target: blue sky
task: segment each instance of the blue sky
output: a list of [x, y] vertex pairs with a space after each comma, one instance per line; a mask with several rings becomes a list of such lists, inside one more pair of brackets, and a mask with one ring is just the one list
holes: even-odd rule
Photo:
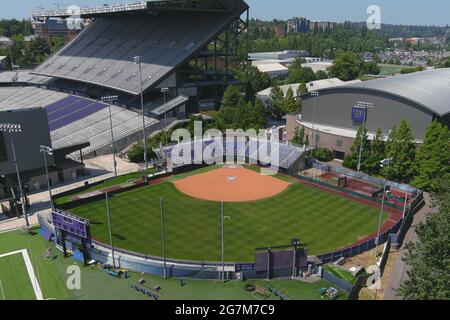
[[[382, 22], [387, 23], [402, 24], [443, 25], [450, 24], [450, 0], [445, 0], [246, 0], [251, 8], [251, 16], [264, 19], [281, 18], [285, 19], [295, 16], [305, 16], [311, 19], [320, 20], [328, 20], [340, 22], [345, 20], [356, 21], [366, 21], [368, 16], [366, 10], [368, 6], [374, 4], [380, 6]], [[63, 8], [74, 3], [81, 6], [91, 6], [106, 3], [134, 2], [130, 0], [111, 1], [107, 0], [79, 0], [13, 0], [0, 2], [0, 18], [25, 18], [32, 11], [39, 7], [55, 8], [55, 3], [60, 3]]]

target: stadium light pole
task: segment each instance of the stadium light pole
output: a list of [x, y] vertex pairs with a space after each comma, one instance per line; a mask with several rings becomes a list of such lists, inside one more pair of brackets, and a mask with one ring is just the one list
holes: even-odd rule
[[164, 119], [165, 137], [165, 144], [167, 147], [168, 142], [168, 138], [167, 133], [168, 135], [167, 128], [167, 106], [165, 106], [166, 102], [166, 95], [169, 91], [169, 88], [165, 87], [166, 88], [161, 88], [161, 92], [163, 93], [164, 101], [164, 107], [165, 105], [164, 112]]
[[[375, 246], [375, 258], [377, 257], [378, 253], [378, 249], [379, 239], [381, 231], [382, 215], [383, 214], [385, 198], [386, 194], [386, 190], [388, 182], [388, 179], [385, 179], [384, 184], [383, 190], [382, 201], [380, 211], [378, 229], [376, 241]], [[393, 161], [391, 157], [390, 159], [386, 159], [381, 161], [380, 164], [382, 167], [386, 164], [389, 167]]]
[[114, 137], [113, 128], [112, 116], [111, 105], [113, 102], [118, 100], [118, 96], [105, 96], [100, 98], [100, 101], [108, 104], [109, 114], [110, 125], [111, 137], [111, 145], [113, 158], [113, 162], [114, 176], [117, 177], [117, 165], [115, 153]]
[[224, 203], [222, 200], [221, 205], [221, 248], [222, 266], [222, 274], [221, 279], [223, 284], [225, 281], [225, 271], [224, 252]]
[[134, 63], [138, 65], [139, 67], [140, 87], [141, 95], [140, 93], [141, 99], [142, 118], [143, 124], [143, 136], [144, 152], [144, 156], [145, 168], [148, 169], [147, 151], [146, 140], [145, 116], [144, 103], [143, 91], [142, 70], [141, 61], [142, 63], [142, 57], [140, 56], [135, 56], [133, 59]]
[[109, 232], [110, 244], [112, 256], [113, 266], [114, 270], [116, 269], [115, 260], [115, 255], [113, 243], [112, 231], [112, 227], [110, 215], [109, 200], [109, 196], [108, 192], [105, 193], [106, 203], [107, 212], [108, 226]]
[[26, 199], [23, 192], [18, 166], [18, 162], [16, 156], [15, 148], [14, 144], [13, 133], [20, 133], [22, 132], [20, 124], [1, 124], [0, 122], [0, 132], [4, 132], [9, 133], [11, 141], [11, 145], [13, 156], [13, 161], [15, 165], [20, 195], [22, 200], [22, 209], [23, 213], [27, 228], [28, 227], [30, 226], [28, 218], [27, 210], [26, 205]]
[[47, 155], [49, 156], [53, 155], [53, 149], [47, 146], [41, 145], [40, 147], [40, 151], [43, 155], [46, 173], [47, 182], [48, 186], [49, 199], [51, 207], [51, 210], [54, 211], [53, 198], [52, 200], [51, 186], [48, 169], [47, 159]]
[[164, 202], [163, 198], [160, 198], [160, 204], [161, 224], [161, 229], [162, 243], [163, 257], [164, 271], [163, 269], [164, 275], [164, 279], [167, 279], [167, 273], [166, 258], [166, 254], [165, 235], [165, 228], [164, 209]]
[[[314, 144], [316, 149], [318, 140], [317, 137], [316, 123], [315, 117], [316, 119], [316, 105], [317, 103], [316, 98], [320, 96], [320, 95], [319, 91], [315, 90], [314, 90], [309, 94], [314, 98], [313, 105], [313, 126]], [[312, 84], [311, 85], [312, 87]]]
[[358, 159], [357, 170], [358, 176], [361, 172], [361, 164], [362, 156], [364, 132], [366, 128], [367, 117], [368, 109], [370, 108], [374, 108], [374, 104], [369, 102], [359, 102], [358, 101], [357, 106], [364, 109], [365, 111], [363, 125], [363, 129], [361, 135], [360, 146]]

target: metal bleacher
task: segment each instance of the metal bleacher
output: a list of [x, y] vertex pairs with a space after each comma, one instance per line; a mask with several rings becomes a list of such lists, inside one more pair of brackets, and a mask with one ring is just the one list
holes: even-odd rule
[[[227, 156], [240, 156], [244, 155], [256, 162], [260, 161], [258, 153], [261, 148], [266, 148], [272, 152], [278, 152], [279, 166], [280, 168], [287, 169], [291, 168], [295, 163], [309, 148], [301, 147], [289, 144], [289, 145], [278, 142], [266, 142], [262, 143], [256, 140], [252, 139], [249, 140], [243, 145], [234, 140], [231, 144], [224, 139], [223, 144], [223, 154]], [[178, 153], [180, 160], [179, 162], [172, 160], [175, 166], [180, 166], [194, 163], [194, 152], [208, 157], [208, 153], [205, 155], [204, 152], [207, 146], [211, 145], [214, 140], [204, 140], [202, 141], [181, 143], [177, 145], [168, 146], [163, 149], [166, 157], [170, 158]], [[182, 147], [190, 147], [191, 153], [185, 153]], [[204, 161], [210, 161], [212, 158], [203, 158]]]
[[[89, 154], [110, 145], [111, 141], [108, 105], [90, 99], [30, 86], [31, 87], [0, 87], [0, 111], [17, 110], [35, 107], [44, 107], [47, 111], [52, 146], [57, 149], [82, 143], [89, 142], [90, 146], [82, 150], [84, 155]], [[116, 106], [111, 106], [111, 110], [115, 140], [119, 141], [142, 131], [142, 115], [138, 113]], [[156, 119], [146, 117], [147, 130], [159, 123]]]
[[131, 16], [116, 16], [96, 19], [74, 40], [32, 72], [35, 74], [67, 79], [93, 84], [117, 90], [135, 95], [140, 92], [139, 72], [138, 66], [133, 63], [133, 57], [142, 56], [142, 64], [143, 86], [145, 90], [155, 85], [164, 77], [189, 58], [218, 33], [233, 19], [232, 14], [222, 13], [208, 14], [194, 13], [188, 14], [179, 12], [156, 15]]

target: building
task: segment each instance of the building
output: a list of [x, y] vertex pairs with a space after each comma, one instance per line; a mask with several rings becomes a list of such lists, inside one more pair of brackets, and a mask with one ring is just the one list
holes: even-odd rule
[[310, 23], [310, 27], [309, 27], [311, 31], [323, 31], [332, 30], [336, 27], [337, 23], [333, 22], [325, 21], [311, 21]]
[[302, 58], [307, 57], [309, 56], [309, 52], [305, 50], [283, 50], [285, 51], [271, 52], [263, 52], [249, 53], [248, 55], [248, 59], [252, 61], [276, 60], [280, 61], [287, 60], [292, 60], [296, 58]]
[[[48, 186], [43, 156], [39, 149], [41, 145], [52, 147], [50, 132], [48, 122], [48, 118], [46, 110], [42, 108], [30, 108], [26, 109], [14, 110], [0, 112], [0, 124], [16, 124], [21, 126], [20, 132], [0, 132], [0, 200], [2, 203], [2, 208], [10, 208], [2, 211], [15, 211], [15, 201], [20, 200], [18, 197], [18, 182], [15, 163], [14, 162], [14, 150], [17, 161], [17, 165], [20, 173], [20, 179], [25, 193], [46, 190]], [[89, 144], [83, 144], [60, 148], [53, 148], [53, 155], [46, 156], [49, 170], [50, 184], [58, 184], [76, 179], [84, 174], [84, 164], [66, 158], [66, 155], [74, 151], [78, 151]]]
[[287, 77], [289, 69], [285, 66], [279, 63], [273, 62], [275, 63], [267, 63], [257, 64], [256, 66], [260, 72], [262, 72], [268, 74], [271, 78], [278, 79], [283, 79]]
[[[369, 139], [373, 139], [378, 128], [386, 138], [393, 126], [398, 126], [402, 120], [407, 120], [410, 124], [415, 141], [420, 144], [423, 140], [427, 126], [436, 119], [450, 127], [450, 68], [431, 70], [393, 77], [357, 83], [346, 84], [341, 86], [318, 89], [319, 96], [314, 96], [310, 92], [302, 97], [303, 101], [302, 113], [288, 114], [286, 127], [287, 139], [292, 140], [296, 127], [304, 127], [311, 145], [328, 148], [333, 151], [336, 158], [343, 159], [345, 155], [349, 153], [359, 127], [366, 121]], [[366, 108], [361, 107], [361, 103], [368, 103], [374, 105]]]
[[338, 23], [327, 21], [312, 21], [304, 17], [295, 17], [288, 20], [287, 25], [287, 33], [306, 33], [310, 31], [325, 31], [334, 29]]
[[279, 38], [285, 37], [287, 34], [286, 27], [283, 25], [279, 25], [281, 26], [275, 26], [273, 29], [276, 37]]
[[295, 17], [293, 18], [288, 20], [287, 25], [287, 32], [290, 33], [305, 33], [309, 31], [310, 31], [310, 20], [304, 17]]
[[[228, 84], [237, 84], [231, 67], [235, 58], [240, 32], [246, 29], [246, 21], [240, 18], [248, 9], [248, 5], [242, 0], [195, 0], [169, 0], [165, 1], [152, 1], [81, 9], [81, 19], [92, 20], [76, 38], [33, 70], [18, 70], [0, 73], [0, 111], [19, 110], [31, 107], [42, 107], [48, 111], [48, 123], [52, 145], [56, 149], [70, 148], [74, 144], [89, 143], [79, 154], [76, 149], [70, 156], [77, 160], [111, 153], [110, 110], [114, 133], [115, 148], [118, 153], [143, 138], [143, 127], [145, 122], [145, 134], [149, 136], [165, 128], [170, 128], [187, 119], [189, 113], [217, 107]], [[71, 16], [65, 11], [36, 11], [32, 16], [35, 21], [42, 22], [53, 19], [67, 19]], [[105, 103], [98, 101], [104, 96], [117, 96], [117, 101]], [[143, 96], [144, 118], [142, 114], [141, 92]]]
[[[306, 86], [308, 91], [324, 89], [327, 88], [340, 86], [348, 84], [362, 82], [359, 80], [344, 82], [337, 78], [332, 78], [328, 79], [325, 79], [313, 81], [306, 84]], [[264, 105], [269, 105], [270, 98], [271, 94], [271, 88], [266, 88], [256, 94], [256, 97], [266, 104]], [[295, 84], [283, 85], [279, 87], [283, 92], [285, 96], [290, 87], [296, 96], [300, 83]]]
[[0, 56], [0, 72], [3, 71], [7, 70], [7, 56]]
[[62, 19], [49, 18], [42, 21], [32, 21], [32, 25], [34, 29], [34, 32], [37, 37], [46, 38], [50, 38], [55, 36], [64, 37], [69, 31], [66, 20]]

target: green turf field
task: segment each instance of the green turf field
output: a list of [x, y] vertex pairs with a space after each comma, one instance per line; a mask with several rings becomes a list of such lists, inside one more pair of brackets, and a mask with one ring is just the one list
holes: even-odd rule
[[[319, 288], [333, 286], [323, 279], [312, 284], [289, 280], [266, 280], [230, 281], [224, 284], [213, 280], [203, 280], [183, 279], [185, 286], [181, 287], [178, 279], [172, 278], [165, 280], [159, 276], [129, 272], [130, 277], [126, 279], [115, 278], [95, 268], [85, 267], [71, 258], [64, 258], [61, 252], [55, 249], [52, 244], [47, 242], [38, 234], [31, 236], [20, 231], [13, 231], [5, 233], [0, 233], [0, 255], [6, 253], [23, 249], [27, 249], [45, 299], [70, 300], [90, 300], [119, 299], [148, 300], [152, 299], [130, 288], [130, 284], [134, 284], [141, 278], [146, 279], [145, 287], [161, 286], [160, 300], [253, 300], [252, 296], [244, 290], [244, 286], [250, 283], [255, 285], [260, 289], [270, 285], [282, 290], [297, 300], [320, 300]], [[21, 255], [14, 255], [12, 260], [0, 258], [0, 275], [4, 283], [8, 287], [5, 291], [6, 299], [36, 299]], [[68, 276], [67, 267], [75, 265], [81, 266], [81, 288], [77, 290], [68, 290], [65, 285]], [[44, 260], [42, 254], [48, 246], [52, 246], [54, 259], [50, 261]], [[272, 300], [279, 299], [271, 293], [267, 299]], [[345, 299], [345, 293], [341, 292], [340, 299]], [[3, 278], [7, 278], [6, 282]]]
[[36, 298], [31, 282], [31, 280], [28, 274], [23, 257], [21, 253], [16, 253], [16, 254], [0, 257], [0, 300], [35, 300]]
[[[31, 236], [21, 231], [12, 231], [14, 232], [0, 233], [0, 255], [19, 250], [26, 249], [28, 253], [41, 289], [43, 294], [43, 299], [65, 299], [69, 298], [64, 282], [60, 278], [55, 261], [44, 261], [43, 254], [49, 244], [44, 239], [38, 235]], [[23, 290], [24, 297], [22, 294], [22, 284], [18, 283], [13, 285], [16, 291], [20, 291], [19, 296], [16, 294], [12, 297], [6, 292], [8, 299], [35, 299], [34, 291], [31, 288], [31, 283], [23, 262], [22, 255], [15, 255], [14, 258], [20, 258], [22, 263], [14, 264], [14, 271], [24, 269], [20, 273], [22, 280], [30, 285], [30, 290]], [[2, 272], [0, 270], [0, 275], [3, 282], [11, 280], [3, 280]], [[0, 258], [0, 269], [2, 269], [1, 265], [4, 258]], [[58, 253], [54, 250], [56, 258]], [[12, 275], [4, 275], [9, 278]]]
[[[258, 201], [243, 203], [225, 203], [225, 259], [231, 262], [250, 262], [254, 260], [254, 251], [255, 247], [288, 244], [292, 238], [298, 237], [308, 244], [310, 254], [325, 253], [350, 244], [377, 230], [379, 213], [377, 208], [312, 187], [295, 182], [284, 192], [274, 197]], [[194, 199], [178, 191], [169, 180], [160, 184], [141, 188], [112, 196], [110, 202], [114, 246], [152, 255], [162, 255], [159, 200], [162, 196], [165, 205], [166, 243], [167, 256], [171, 258], [207, 261], [221, 261], [221, 240], [220, 207], [219, 203]], [[90, 219], [93, 238], [108, 243], [108, 235], [105, 200], [100, 200], [71, 209], [73, 213]], [[385, 213], [383, 220], [388, 217]]]

